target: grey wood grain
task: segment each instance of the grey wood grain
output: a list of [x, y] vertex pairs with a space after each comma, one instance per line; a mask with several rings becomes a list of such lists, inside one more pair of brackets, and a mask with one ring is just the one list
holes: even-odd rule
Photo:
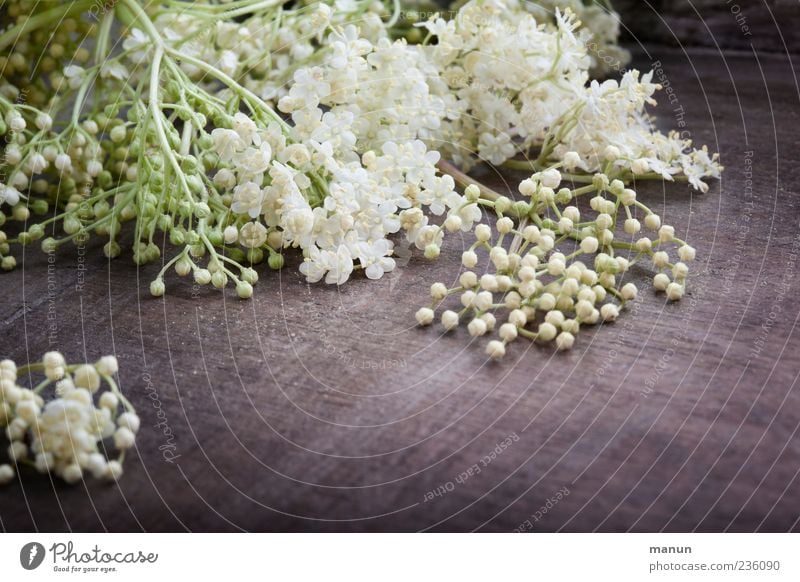
[[[640, 195], [699, 249], [688, 297], [674, 305], [648, 290], [618, 322], [582, 333], [573, 352], [562, 354], [520, 341], [502, 363], [487, 363], [481, 343], [471, 343], [465, 329], [450, 335], [412, 327], [414, 310], [426, 300], [429, 283], [458, 277], [459, 251], [468, 241], [451, 238], [438, 262], [430, 263], [415, 254], [407, 266], [377, 283], [357, 278], [341, 288], [305, 285], [294, 260], [281, 273], [264, 273], [251, 302], [170, 278], [165, 300], [151, 299], [146, 288], [157, 267], [135, 268], [126, 258], [106, 262], [94, 242], [81, 256], [75, 248], [58, 253], [48, 282], [47, 259], [35, 250], [25, 254], [24, 267], [0, 277], [5, 300], [0, 305], [0, 355], [22, 361], [57, 347], [76, 360], [116, 352], [121, 364], [121, 385], [138, 407], [144, 424], [120, 485], [93, 482], [73, 487], [23, 470], [20, 481], [0, 490], [0, 528], [6, 531], [173, 531], [244, 530], [277, 531], [514, 530], [529, 521], [533, 531], [783, 531], [800, 529], [800, 415], [798, 314], [800, 221], [797, 82], [792, 61], [777, 56], [655, 49], [636, 57], [640, 68], [660, 59], [695, 140], [721, 152], [727, 170], [706, 196], [693, 194], [680, 185], [642, 187]], [[663, 126], [675, 126], [675, 106], [665, 102], [657, 111]], [[633, 280], [647, 282], [645, 269], [633, 273]], [[492, 453], [510, 435], [511, 444]]]
[[627, 40], [645, 44], [652, 43], [661, 43], [674, 46], [702, 46], [750, 51], [754, 48], [760, 52], [795, 53], [800, 49], [800, 33], [797, 26], [800, 21], [800, 2], [796, 0], [613, 0], [613, 4], [622, 17], [624, 36]]

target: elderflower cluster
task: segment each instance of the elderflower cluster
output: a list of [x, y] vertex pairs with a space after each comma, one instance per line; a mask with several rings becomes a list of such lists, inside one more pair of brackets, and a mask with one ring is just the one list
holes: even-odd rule
[[327, 195], [319, 208], [285, 211], [286, 202], [297, 198], [298, 178], [277, 180], [279, 188], [264, 192], [266, 226], [279, 226], [284, 246], [298, 246], [304, 250], [305, 260], [300, 269], [312, 283], [324, 278], [328, 283], [344, 283], [355, 268], [362, 269], [369, 278], [378, 278], [394, 268], [392, 234], [403, 232], [408, 241], [435, 258], [445, 227], [429, 224], [429, 216], [447, 215], [448, 230], [468, 230], [481, 213], [476, 205], [457, 193], [452, 177], [437, 174], [438, 152], [430, 151], [418, 137], [432, 136], [438, 128], [444, 101], [430, 97], [426, 79], [427, 62], [403, 41], [391, 42], [384, 38], [375, 44], [359, 36], [353, 25], [329, 36], [329, 53], [324, 65], [300, 69], [295, 73], [292, 87], [279, 103], [279, 108], [290, 115], [294, 125], [289, 134], [292, 164], [302, 178], [313, 171], [327, 183]]
[[[479, 199], [458, 192], [470, 181], [451, 161], [467, 169], [479, 159], [534, 171], [551, 167], [570, 172], [568, 179], [587, 182], [598, 171], [626, 186], [639, 179], [683, 179], [704, 190], [706, 177], [720, 174], [716, 156], [653, 130], [644, 109], [658, 87], [632, 71], [621, 80], [587, 84], [592, 58], [587, 43], [610, 27], [604, 42], [612, 42], [617, 32], [601, 14], [593, 34], [575, 14], [593, 15], [589, 9], [540, 10], [515, 0], [470, 0], [449, 20], [434, 18], [415, 27], [398, 24], [400, 4], [370, 0], [341, 0], [295, 4], [246, 0], [233, 3], [186, 3], [149, 12], [136, 0], [120, 0], [93, 25], [80, 24], [81, 3], [65, 6], [63, 15], [11, 0], [9, 8], [17, 23], [0, 38], [0, 53], [12, 74], [0, 80], [0, 132], [4, 138], [0, 191], [0, 268], [14, 269], [13, 245], [39, 244], [46, 253], [100, 235], [107, 258], [121, 256], [125, 225], [132, 223], [132, 258], [137, 264], [162, 263], [149, 288], [153, 296], [164, 296], [168, 271], [220, 289], [232, 284], [241, 299], [252, 295], [260, 262], [281, 269], [288, 248], [303, 254], [301, 270], [308, 280], [342, 284], [357, 270], [374, 280], [395, 268], [394, 245], [403, 237], [430, 258], [438, 257], [445, 232], [469, 231], [480, 218]], [[30, 69], [9, 43], [23, 28], [39, 39], [50, 24], [55, 44], [46, 50], [41, 83], [31, 84], [25, 75]], [[521, 152], [539, 154], [533, 162], [511, 159]], [[122, 36], [122, 51], [112, 50], [117, 30]], [[91, 51], [74, 39], [84, 33]], [[23, 41], [27, 57], [34, 46]], [[25, 90], [36, 96], [26, 103]]]
[[696, 150], [676, 133], [665, 135], [654, 127], [644, 105], [654, 105], [653, 93], [661, 87], [652, 83], [652, 72], [642, 76], [635, 70], [626, 72], [621, 79], [587, 83], [592, 62], [587, 47], [591, 36], [570, 8], [555, 11], [555, 26], [544, 27], [515, 0], [470, 0], [451, 21], [436, 17], [422, 24], [436, 43], [425, 47], [430, 60], [439, 67], [439, 77], [429, 85], [433, 88], [445, 87], [448, 107], [439, 137], [443, 153], [467, 170], [479, 159], [499, 166], [517, 155], [539, 149], [535, 163], [522, 163], [533, 168], [564, 160], [565, 152], [578, 152], [583, 163], [569, 168], [586, 174], [614, 171], [631, 177], [673, 180], [679, 174], [696, 188], [706, 192], [705, 177], [718, 178], [721, 167], [705, 148]]
[[[679, 300], [684, 294], [689, 261], [694, 260], [695, 250], [675, 236], [675, 228], [661, 223], [661, 218], [636, 199], [636, 193], [618, 180], [610, 181], [604, 173], [595, 175], [592, 183], [578, 188], [562, 187], [562, 176], [557, 168], [551, 167], [521, 182], [518, 189], [525, 200], [514, 203], [507, 198], [495, 195], [490, 203], [498, 217], [494, 225], [480, 224], [474, 228], [475, 242], [462, 255], [463, 271], [453, 289], [437, 282], [431, 286], [432, 306], [420, 308], [416, 315], [417, 321], [422, 326], [433, 324], [436, 308], [447, 307], [440, 315], [441, 326], [448, 332], [464, 322], [473, 337], [496, 335], [486, 346], [486, 354], [495, 360], [505, 355], [507, 345], [520, 337], [545, 343], [553, 341], [560, 350], [571, 349], [581, 327], [615, 321], [628, 302], [636, 299], [638, 292], [636, 285], [625, 280], [626, 274], [636, 263], [650, 263], [656, 272], [653, 282], [655, 290], [665, 291], [669, 300]], [[578, 200], [589, 196], [589, 209], [581, 211]], [[488, 263], [481, 271], [478, 267], [485, 252]], [[458, 305], [450, 305], [449, 296], [458, 296]], [[672, 262], [676, 253], [679, 260]]]
[[521, 7], [530, 12], [541, 22], [552, 21], [557, 10], [570, 9], [581, 23], [584, 29], [590, 33], [585, 41], [591, 61], [590, 73], [593, 78], [600, 78], [617, 72], [624, 68], [630, 61], [630, 53], [618, 44], [620, 33], [620, 18], [618, 13], [612, 9], [609, 2], [591, 1], [587, 3], [582, 0], [537, 0], [533, 2], [522, 2]]
[[[129, 402], [122, 396], [113, 379], [117, 371], [117, 359], [107, 355], [94, 364], [69, 365], [59, 352], [47, 352], [40, 364], [30, 365], [20, 369], [10, 360], [0, 361], [0, 427], [4, 427], [9, 444], [7, 449], [8, 463], [0, 464], [0, 484], [9, 484], [22, 465], [30, 465], [41, 473], [52, 472], [70, 484], [78, 482], [88, 474], [96, 478], [118, 479], [121, 475], [125, 451], [133, 447], [140, 421]], [[34, 371], [42, 371], [46, 379], [32, 389], [25, 388], [17, 384], [18, 377]], [[116, 459], [110, 459], [102, 452], [110, 448], [112, 441], [119, 454]], [[50, 385], [54, 385], [54, 394], [48, 401], [42, 396]], [[108, 387], [107, 391], [101, 389], [104, 381]]]
[[[374, 0], [327, 0], [291, 6], [287, 3], [276, 2], [262, 10], [247, 12], [243, 18], [230, 18], [224, 13], [216, 14], [201, 6], [188, 6], [178, 11], [165, 11], [154, 20], [154, 25], [162, 34], [181, 53], [213, 65], [231, 78], [241, 79], [242, 85], [266, 101], [275, 101], [286, 94], [293, 73], [301, 63], [313, 60], [317, 52], [325, 45], [327, 32], [357, 21], [362, 35], [376, 40], [387, 35], [381, 18], [387, 11], [384, 3]], [[135, 38], [127, 41], [130, 47], [137, 50], [137, 55], [143, 62], [148, 54], [149, 38], [141, 31], [135, 31]], [[210, 80], [202, 69], [188, 62], [182, 62], [180, 66], [193, 80], [203, 84]]]

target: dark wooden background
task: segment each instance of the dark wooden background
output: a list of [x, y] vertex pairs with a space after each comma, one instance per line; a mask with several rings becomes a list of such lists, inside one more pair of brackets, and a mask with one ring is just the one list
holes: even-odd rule
[[[672, 49], [650, 45], [635, 58], [641, 69], [659, 59], [680, 101], [658, 107], [659, 122], [670, 128], [684, 115], [692, 137], [720, 152], [727, 171], [705, 196], [679, 185], [644, 188], [640, 195], [699, 249], [688, 295], [675, 305], [648, 290], [617, 323], [581, 333], [575, 349], [566, 355], [519, 341], [501, 364], [489, 362], [463, 329], [451, 335], [413, 327], [413, 315], [433, 281], [457, 279], [460, 249], [470, 241], [451, 238], [439, 261], [431, 264], [415, 254], [407, 266], [376, 283], [357, 278], [341, 288], [304, 284], [293, 259], [282, 273], [265, 273], [251, 302], [170, 278], [166, 300], [151, 299], [146, 288], [157, 267], [136, 268], [125, 258], [108, 263], [93, 243], [82, 256], [74, 248], [58, 253], [49, 281], [46, 258], [31, 249], [19, 270], [1, 276], [0, 355], [23, 361], [58, 347], [74, 360], [115, 352], [121, 361], [121, 386], [138, 407], [144, 424], [120, 484], [94, 482], [73, 486], [24, 470], [18, 482], [0, 490], [0, 529], [7, 531], [170, 531], [175, 530], [344, 531], [512, 531], [529, 519], [534, 531], [783, 531], [800, 529], [800, 414], [798, 314], [800, 227], [797, 56], [750, 51], [726, 53], [713, 49]], [[493, 448], [510, 435], [517, 441], [492, 458]], [[426, 493], [442, 487], [448, 492], [427, 502]], [[482, 469], [463, 480], [458, 477], [476, 464]], [[642, 269], [632, 279], [645, 283], [650, 275]]]
[[612, 0], [612, 5], [620, 12], [624, 39], [632, 43], [659, 43], [675, 46], [702, 46], [727, 50], [751, 50], [751, 45], [760, 52], [778, 52], [797, 51], [800, 46], [800, 2], [796, 0]]

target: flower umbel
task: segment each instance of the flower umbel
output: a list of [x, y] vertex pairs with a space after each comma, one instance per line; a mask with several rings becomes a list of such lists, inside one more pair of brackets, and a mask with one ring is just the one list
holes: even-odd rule
[[[89, 475], [97, 478], [116, 479], [120, 477], [126, 451], [135, 446], [135, 436], [140, 423], [133, 407], [121, 392], [114, 379], [117, 369], [117, 359], [107, 355], [94, 364], [69, 365], [59, 352], [48, 352], [40, 363], [18, 368], [11, 359], [0, 362], [0, 426], [4, 427], [9, 444], [7, 449], [8, 463], [0, 464], [0, 484], [10, 483], [21, 466], [30, 465], [41, 473], [52, 472], [72, 485]], [[17, 382], [20, 376], [42, 371], [46, 379], [31, 389], [20, 386]], [[113, 448], [118, 452], [116, 458], [109, 458], [106, 453]]]

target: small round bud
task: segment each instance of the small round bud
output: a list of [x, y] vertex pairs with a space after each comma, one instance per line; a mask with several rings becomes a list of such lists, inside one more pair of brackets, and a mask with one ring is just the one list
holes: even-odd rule
[[665, 291], [670, 283], [669, 276], [664, 273], [659, 273], [654, 276], [653, 282], [654, 288], [658, 291]]
[[550, 293], [543, 293], [539, 298], [538, 307], [545, 311], [549, 311], [555, 308], [556, 302], [556, 298]]
[[512, 201], [508, 197], [504, 196], [500, 196], [495, 200], [494, 205], [495, 211], [500, 214], [507, 212], [512, 206]]
[[581, 217], [580, 211], [577, 207], [573, 206], [567, 206], [562, 212], [562, 216], [567, 218], [574, 223], [580, 221], [580, 215]]
[[621, 192], [620, 199], [621, 203], [625, 206], [630, 206], [634, 204], [636, 200], [636, 192], [631, 189], [623, 189], [622, 194]]
[[547, 265], [548, 273], [551, 275], [558, 276], [563, 274], [566, 267], [564, 260], [559, 257], [554, 255], [549, 258]]
[[500, 327], [499, 331], [499, 335], [505, 342], [510, 342], [516, 339], [518, 335], [518, 330], [517, 326], [511, 323], [505, 323]]
[[556, 338], [556, 345], [559, 350], [568, 350], [572, 348], [575, 342], [575, 338], [573, 334], [567, 331], [562, 331]]
[[448, 291], [447, 287], [442, 283], [438, 282], [431, 285], [431, 296], [434, 300], [439, 301], [447, 297]]
[[135, 443], [135, 436], [133, 432], [126, 427], [120, 427], [114, 434], [114, 443], [116, 448], [120, 450], [125, 450], [133, 447]]
[[230, 225], [224, 229], [223, 234], [223, 238], [225, 243], [229, 245], [235, 244], [238, 240], [239, 236], [239, 232], [236, 226]]
[[689, 262], [695, 259], [695, 255], [696, 253], [694, 248], [688, 245], [683, 245], [678, 250], [678, 254], [680, 259], [685, 262]]
[[459, 320], [459, 314], [451, 310], [448, 310], [442, 313], [441, 320], [443, 326], [448, 332], [458, 326]]
[[241, 279], [252, 285], [258, 282], [259, 278], [258, 273], [253, 269], [248, 267], [241, 270]]
[[625, 300], [635, 300], [638, 294], [638, 290], [635, 284], [631, 283], [627, 283], [627, 284], [623, 286], [620, 292], [622, 296]]
[[523, 231], [523, 236], [527, 242], [535, 243], [539, 241], [541, 233], [539, 228], [535, 225], [531, 225], [526, 227]]
[[109, 133], [109, 137], [113, 143], [120, 143], [124, 141], [127, 133], [126, 129], [124, 125], [116, 125]]
[[498, 219], [496, 226], [498, 232], [502, 234], [507, 234], [511, 232], [514, 228], [514, 224], [512, 220], [506, 216], [502, 218]]
[[194, 279], [197, 284], [202, 285], [206, 285], [210, 283], [212, 277], [211, 272], [207, 269], [201, 269], [194, 270]]
[[463, 292], [460, 298], [460, 302], [465, 308], [472, 307], [478, 294], [471, 290], [468, 290]]
[[426, 245], [424, 253], [425, 258], [430, 259], [435, 259], [439, 257], [440, 253], [440, 247], [434, 243]]
[[0, 467], [0, 485], [5, 485], [11, 482], [15, 477], [15, 472], [13, 467], [9, 464], [2, 464]]
[[599, 241], [594, 237], [589, 236], [583, 239], [580, 244], [581, 251], [585, 253], [595, 253], [598, 249], [599, 245]]
[[646, 237], [642, 237], [636, 241], [636, 247], [639, 252], [649, 252], [652, 248], [652, 240]]
[[521, 181], [518, 187], [519, 192], [524, 196], [531, 197], [535, 195], [537, 191], [537, 185], [535, 181], [529, 178]]
[[658, 268], [662, 268], [666, 266], [669, 262], [669, 258], [668, 254], [664, 251], [659, 251], [654, 254], [652, 258], [654, 266]]
[[674, 227], [670, 225], [664, 225], [660, 227], [658, 234], [659, 234], [659, 240], [662, 242], [669, 242], [673, 240], [675, 233]]
[[634, 218], [631, 218], [624, 221], [624, 231], [630, 235], [634, 235], [641, 231], [641, 226], [640, 221]]
[[471, 184], [466, 187], [464, 194], [469, 202], [474, 203], [480, 198], [480, 189], [476, 184]]
[[75, 484], [83, 478], [83, 472], [80, 466], [75, 463], [66, 466], [62, 471], [61, 475], [64, 481], [69, 484]]
[[684, 292], [684, 286], [677, 282], [673, 282], [668, 285], [666, 290], [667, 296], [669, 300], [674, 301], [680, 300], [683, 296]]
[[615, 305], [611, 303], [605, 303], [600, 309], [600, 314], [603, 320], [603, 321], [610, 322], [615, 321], [619, 314], [619, 308]]
[[462, 265], [467, 268], [473, 268], [477, 265], [478, 261], [478, 256], [473, 250], [469, 250], [462, 253]]
[[488, 312], [481, 315], [481, 319], [485, 322], [487, 326], [487, 330], [490, 331], [494, 329], [496, 322], [495, 316], [491, 313]]
[[108, 462], [106, 469], [105, 477], [112, 480], [116, 480], [120, 478], [123, 473], [123, 469], [122, 464], [116, 460], [112, 460]]
[[253, 291], [253, 287], [250, 283], [243, 281], [239, 281], [236, 286], [236, 291], [239, 298], [244, 299], [248, 299], [252, 297]]
[[182, 258], [176, 262], [175, 267], [176, 273], [180, 276], [187, 276], [192, 270], [192, 262], [187, 258]]
[[119, 244], [115, 241], [110, 241], [103, 246], [103, 253], [107, 258], [112, 259], [118, 257], [121, 253], [121, 248]]
[[114, 393], [110, 392], [104, 392], [99, 399], [99, 407], [104, 408], [115, 412], [119, 404], [119, 399]]
[[159, 278], [154, 280], [150, 283], [150, 292], [152, 296], [156, 297], [160, 297], [164, 295], [165, 291], [165, 284], [163, 279]]
[[505, 355], [506, 352], [505, 345], [501, 342], [497, 340], [493, 340], [487, 343], [486, 350], [486, 354], [491, 358], [497, 360], [502, 359]]
[[280, 270], [284, 265], [284, 258], [282, 254], [278, 253], [271, 253], [268, 259], [268, 265], [271, 269], [276, 270]]
[[199, 219], [204, 219], [209, 217], [211, 213], [210, 207], [204, 202], [200, 202], [194, 205], [194, 215]]
[[482, 291], [477, 294], [473, 302], [475, 308], [481, 311], [486, 311], [492, 308], [493, 302], [493, 296], [491, 292], [487, 291]]
[[211, 278], [211, 283], [215, 288], [220, 289], [226, 286], [228, 281], [228, 278], [224, 271], [218, 270], [213, 272]]
[[468, 325], [468, 330], [471, 336], [476, 337], [482, 336], [486, 333], [488, 329], [486, 323], [483, 319], [479, 318], [474, 318]]
[[474, 272], [470, 271], [465, 271], [459, 278], [459, 282], [461, 286], [467, 289], [473, 288], [478, 285], [478, 280], [477, 276]]
[[486, 242], [490, 240], [491, 236], [491, 230], [489, 226], [484, 224], [480, 224], [475, 227], [475, 234], [478, 241], [482, 242]]
[[96, 368], [99, 373], [106, 376], [112, 376], [117, 373], [118, 369], [118, 362], [116, 357], [111, 355], [107, 356], [104, 356], [100, 358], [95, 365]]
[[508, 322], [518, 327], [524, 327], [527, 323], [527, 317], [524, 311], [520, 309], [514, 309], [509, 315]]
[[0, 261], [0, 268], [6, 271], [12, 271], [16, 266], [16, 259], [12, 256], [4, 256]]
[[579, 300], [575, 306], [575, 312], [578, 318], [583, 320], [589, 318], [591, 314], [594, 309], [594, 305], [586, 300]]
[[537, 339], [547, 342], [553, 340], [556, 336], [558, 332], [555, 326], [547, 322], [542, 322], [538, 328]]
[[433, 310], [429, 308], [420, 308], [415, 315], [417, 321], [420, 326], [425, 326], [430, 325], [433, 321], [435, 315]]
[[73, 374], [73, 381], [75, 386], [79, 388], [85, 388], [91, 392], [95, 392], [99, 389], [101, 380], [99, 375], [95, 367], [87, 364], [78, 367]]
[[601, 230], [605, 230], [611, 227], [613, 223], [613, 219], [610, 215], [605, 213], [600, 213], [597, 217], [595, 221], [597, 228]]
[[658, 230], [661, 225], [661, 220], [659, 215], [651, 213], [651, 214], [646, 215], [644, 221], [646, 229], [647, 228], [650, 230]]
[[58, 245], [57, 241], [53, 237], [48, 237], [43, 239], [41, 245], [42, 251], [46, 253], [52, 253], [57, 249]]
[[445, 221], [444, 225], [448, 232], [458, 232], [462, 226], [462, 220], [457, 214], [450, 215]]
[[554, 189], [558, 187], [561, 182], [561, 173], [556, 169], [552, 168], [542, 172], [540, 177], [542, 185], [546, 187]]
[[689, 269], [685, 263], [681, 262], [677, 262], [673, 267], [673, 275], [676, 280], [683, 280], [687, 277]]

